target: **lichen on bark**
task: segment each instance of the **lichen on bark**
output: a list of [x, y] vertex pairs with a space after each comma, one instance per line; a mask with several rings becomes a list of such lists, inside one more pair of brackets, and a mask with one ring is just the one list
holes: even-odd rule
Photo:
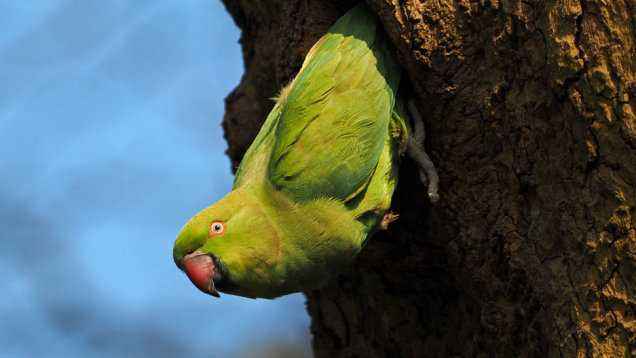
[[[400, 183], [394, 198], [394, 208], [401, 216], [388, 232], [372, 238], [352, 270], [324, 289], [307, 293], [316, 356], [491, 357], [628, 357], [636, 355], [636, 1], [632, 0], [402, 0], [368, 0], [391, 39], [421, 112], [426, 113], [427, 149], [440, 172], [442, 201], [430, 208], [412, 162], [405, 160], [400, 171]], [[224, 126], [231, 160], [237, 164], [273, 104], [269, 99], [296, 73], [308, 49], [340, 15], [356, 2], [306, 0], [224, 1], [241, 30], [246, 72], [239, 86], [228, 98]]]

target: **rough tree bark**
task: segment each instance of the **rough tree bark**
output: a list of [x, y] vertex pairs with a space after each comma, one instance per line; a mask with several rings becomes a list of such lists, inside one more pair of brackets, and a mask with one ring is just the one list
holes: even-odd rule
[[[307, 294], [315, 354], [319, 357], [633, 357], [636, 351], [636, 0], [368, 0], [393, 42], [427, 126], [427, 147], [441, 175], [441, 202], [430, 208], [411, 162], [405, 160], [394, 202], [401, 219], [384, 234], [375, 236], [359, 258], [353, 271], [324, 289]], [[269, 99], [295, 75], [307, 50], [354, 1], [284, 0], [224, 0], [227, 8], [241, 29], [246, 72], [239, 86], [226, 98], [227, 112], [223, 122], [232, 162], [237, 164], [273, 104]]]

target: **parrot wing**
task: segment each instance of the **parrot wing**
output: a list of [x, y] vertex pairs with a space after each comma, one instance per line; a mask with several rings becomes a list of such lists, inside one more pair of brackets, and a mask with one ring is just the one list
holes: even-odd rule
[[268, 161], [268, 148], [270, 147], [280, 115], [281, 109], [280, 103], [277, 103], [271, 111], [266, 119], [259, 132], [244, 155], [237, 170], [233, 186], [233, 190], [252, 180], [261, 178], [266, 170]]
[[362, 189], [373, 173], [384, 146], [400, 74], [399, 68], [392, 60], [383, 36], [379, 32], [377, 20], [365, 7], [358, 7], [340, 19], [310, 50], [299, 73], [290, 86], [283, 91], [277, 104], [279, 110], [271, 155], [269, 160], [268, 177], [275, 188], [284, 192], [298, 202], [324, 197], [346, 201]]

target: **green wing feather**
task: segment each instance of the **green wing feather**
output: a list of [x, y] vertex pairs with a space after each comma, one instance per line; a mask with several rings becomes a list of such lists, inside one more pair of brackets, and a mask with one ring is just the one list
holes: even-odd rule
[[273, 186], [300, 202], [322, 197], [346, 200], [363, 188], [373, 173], [385, 143], [399, 79], [399, 68], [391, 59], [384, 37], [378, 27], [377, 19], [363, 5], [348, 11], [310, 51], [299, 74], [278, 100], [274, 122], [278, 122], [263, 130], [275, 132], [268, 170], [268, 176]]
[[[267, 170], [270, 150], [275, 132], [275, 128], [279, 120], [281, 109], [280, 101], [274, 107], [269, 114], [256, 137], [244, 155], [237, 170], [235, 180], [233, 184], [233, 190], [251, 181], [262, 179], [266, 174], [265, 170]], [[279, 97], [280, 98], [285, 90], [285, 88]]]

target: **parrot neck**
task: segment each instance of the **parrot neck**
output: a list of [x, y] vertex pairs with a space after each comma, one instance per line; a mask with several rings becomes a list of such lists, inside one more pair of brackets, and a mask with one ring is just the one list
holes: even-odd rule
[[266, 294], [274, 297], [293, 292], [321, 287], [336, 273], [341, 271], [352, 263], [353, 259], [360, 250], [368, 232], [367, 228], [354, 217], [340, 201], [326, 199], [318, 199], [303, 203], [297, 203], [291, 200], [283, 193], [270, 186], [245, 188], [258, 203], [263, 214], [271, 224], [280, 239], [280, 252], [274, 260], [271, 280], [275, 283], [267, 286], [274, 291]]

